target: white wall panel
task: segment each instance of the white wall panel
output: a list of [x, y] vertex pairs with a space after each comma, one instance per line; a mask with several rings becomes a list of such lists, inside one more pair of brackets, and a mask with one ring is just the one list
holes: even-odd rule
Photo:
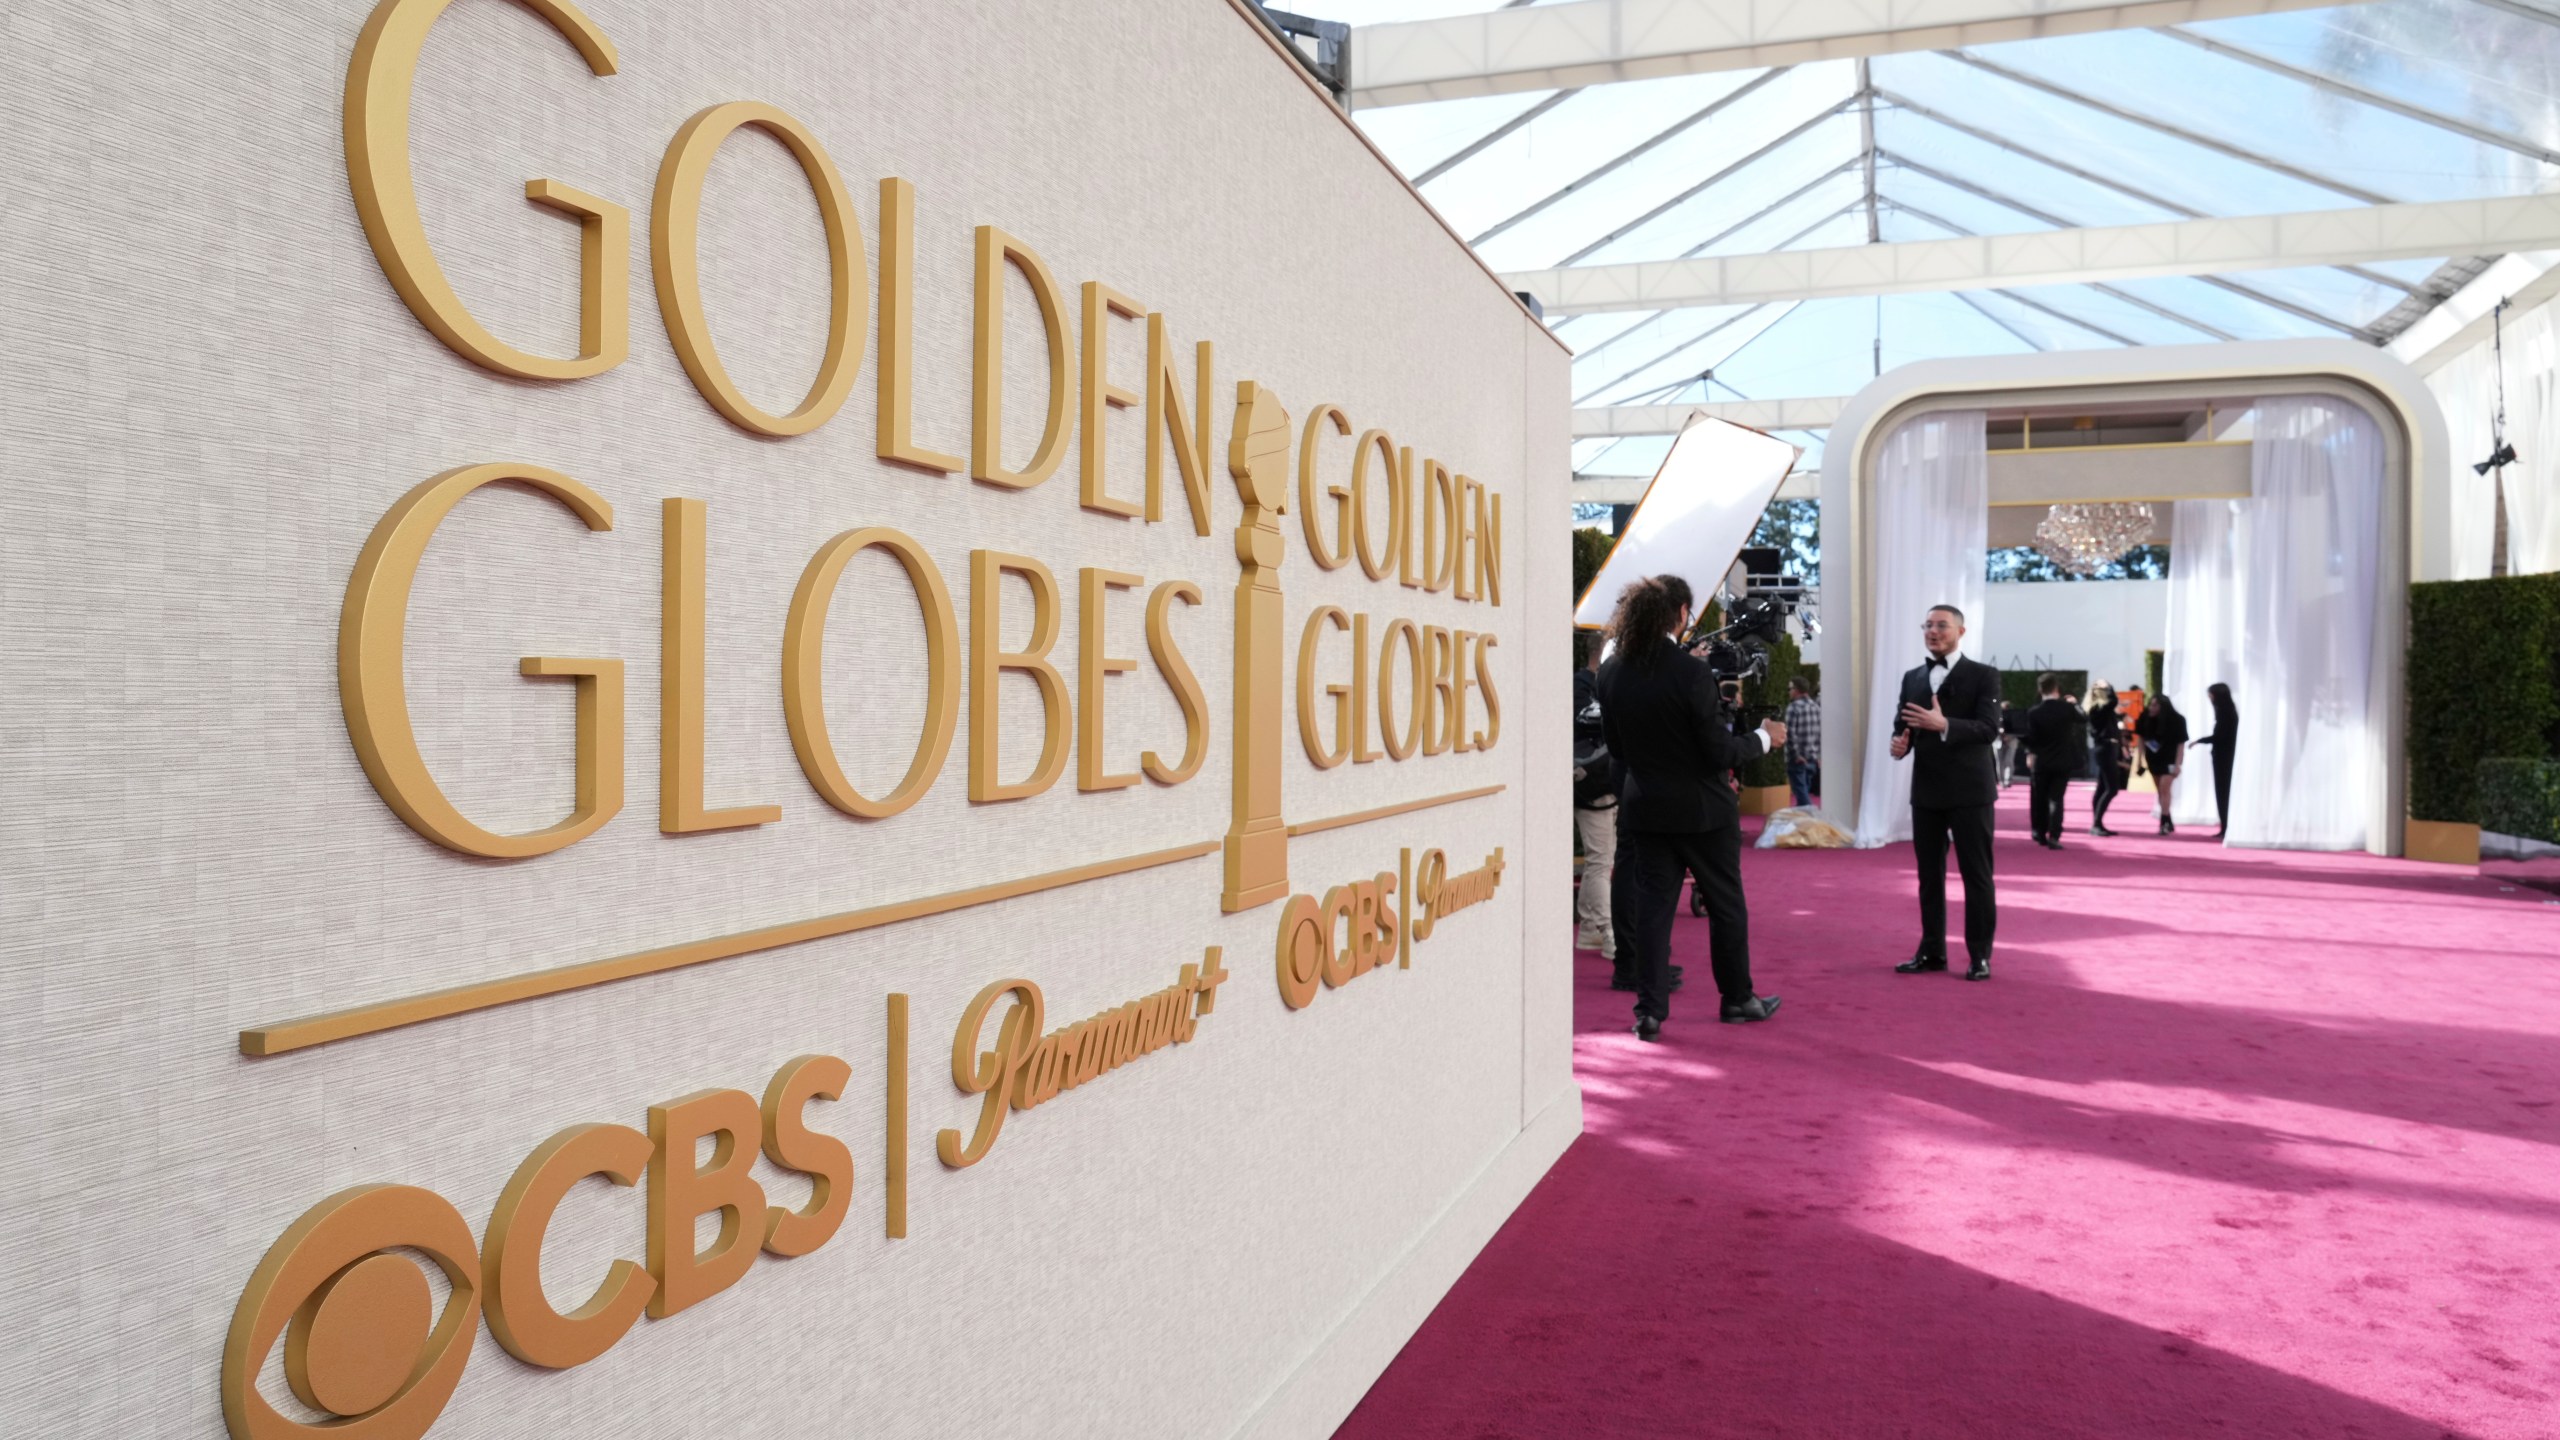
[[[460, 0], [427, 42], [410, 145], [429, 235], [472, 311], [512, 344], [564, 354], [575, 340], [575, 229], [521, 196], [546, 176], [632, 209], [632, 357], [607, 375], [564, 384], [501, 379], [441, 345], [386, 283], [351, 207], [338, 108], [364, 5], [247, 0], [217, 7], [18, 7], [0, 19], [0, 458], [0, 752], [11, 802], [0, 810], [0, 1143], [14, 1156], [0, 1294], [0, 1434], [216, 1436], [218, 1350], [243, 1282], [292, 1219], [342, 1186], [393, 1179], [441, 1193], [480, 1231], [509, 1173], [547, 1135], [712, 1086], [758, 1090], [784, 1058], [818, 1050], [852, 1063], [852, 1089], [810, 1118], [853, 1148], [857, 1192], [843, 1233], [563, 1373], [520, 1365], [483, 1333], [437, 1436], [1228, 1434], [1268, 1410], [1312, 1426], [1363, 1387], [1574, 1129], [1563, 907], [1562, 648], [1566, 358], [1237, 12], [1173, 0], [934, 7], [589, 0], [621, 63], [601, 80], [528, 8]], [[1447, 846], [1454, 868], [1510, 846], [1504, 886], [1391, 971], [1286, 1011], [1271, 981], [1276, 906], [1221, 916], [1217, 857], [256, 1060], [234, 1049], [242, 1027], [1218, 837], [1227, 829], [1236, 489], [1223, 468], [1236, 381], [1270, 385], [1297, 421], [1329, 401], [1504, 496], [1502, 608], [1316, 571], [1286, 519], [1287, 670], [1316, 604], [1497, 633], [1505, 734], [1490, 752], [1316, 771], [1284, 731], [1286, 814], [1295, 821], [1499, 783], [1499, 795], [1298, 839], [1290, 863], [1299, 890], [1393, 869], [1399, 847]], [[875, 454], [875, 351], [833, 423], [785, 442], [745, 435], [694, 391], [659, 320], [645, 232], [661, 153], [688, 115], [734, 98], [776, 103], [822, 138], [851, 190], [876, 278], [880, 177], [917, 185], [916, 431], [938, 449], [968, 444], [971, 227], [996, 223], [1040, 251], [1065, 287], [1099, 278], [1168, 315], [1189, 396], [1191, 342], [1217, 342], [1214, 531], [1080, 511], [1076, 460], [1026, 494], [884, 464]], [[1078, 564], [1195, 580], [1206, 598], [1177, 627], [1212, 713], [1210, 760], [1189, 784], [1081, 794], [971, 806], [963, 737], [933, 790], [904, 816], [862, 823], [825, 807], [799, 772], [777, 698], [783, 621], [803, 564], [830, 535], [871, 523], [903, 529], [932, 553], [966, 619], [972, 546], [1039, 556], [1064, 586], [1071, 681]], [[340, 599], [375, 520], [422, 478], [494, 459], [555, 466], [605, 494], [616, 524], [597, 534], [526, 490], [475, 493], [429, 546], [408, 628], [409, 682], [427, 760], [468, 815], [503, 831], [547, 824], [570, 804], [568, 690], [515, 675], [520, 655], [620, 656], [628, 666], [627, 808], [591, 839], [526, 862], [465, 860], [411, 832], [376, 795], [350, 746], [336, 682]], [[1052, 1027], [1161, 987], [1214, 943], [1234, 976], [1197, 1036], [1014, 1118], [979, 1167], [945, 1171], [931, 1137], [976, 1113], [948, 1079], [952, 1025], [979, 986], [1015, 974], [1043, 985]], [[719, 153], [704, 205], [705, 306], [722, 355], [749, 396], [783, 409], [813, 371], [826, 273], [809, 190], [780, 146], [748, 131]], [[783, 819], [751, 832], [658, 834], [660, 509], [670, 495], [709, 505], [709, 804], [779, 803]], [[848, 770], [875, 793], [900, 769], [922, 698], [913, 601], [876, 554], [857, 561], [831, 613], [829, 699]], [[882, 1016], [889, 991], [913, 996], [910, 1239], [881, 1237]], [[1180, 746], [1179, 715], [1144, 657], [1142, 591], [1114, 602], [1114, 763]], [[589, 1182], [560, 1213], [546, 1255], [563, 1305], [609, 1257], [642, 1253], [639, 1196]], [[1010, 458], [1029, 448], [1044, 364], [1027, 288], [1009, 279]], [[1113, 491], [1139, 490], [1139, 413], [1109, 421]], [[1007, 771], [1037, 746], [1027, 682], [1008, 680]], [[1145, 327], [1116, 332], [1113, 378], [1138, 383]], [[1378, 1344], [1326, 1348], [1365, 1315]]]

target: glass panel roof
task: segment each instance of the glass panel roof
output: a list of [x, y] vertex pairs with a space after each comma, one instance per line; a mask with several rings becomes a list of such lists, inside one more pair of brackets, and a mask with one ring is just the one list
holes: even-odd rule
[[[1873, 58], [1864, 93], [1856, 61], [1833, 61], [1356, 111], [1353, 117], [1492, 267], [1514, 270], [1862, 244], [1892, 242], [2535, 193], [2559, 186], [2560, 0], [2382, 0], [2364, 5]], [[1571, 317], [1553, 327], [1574, 350], [1577, 406], [1848, 395], [1885, 367], [1927, 357], [2296, 336], [2387, 338], [2376, 323], [2431, 302], [2445, 257], [2170, 278]], [[1293, 0], [1283, 8], [1359, 25], [1483, 12], [1492, 0]], [[1586, 474], [1648, 474], [1668, 439], [1577, 441], [1576, 468]], [[1506, 124], [1510, 131], [1447, 164]]]

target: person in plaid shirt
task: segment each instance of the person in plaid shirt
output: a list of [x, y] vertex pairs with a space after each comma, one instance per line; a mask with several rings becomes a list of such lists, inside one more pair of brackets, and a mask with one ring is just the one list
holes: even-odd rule
[[1810, 805], [1817, 787], [1821, 753], [1820, 710], [1806, 679], [1792, 676], [1789, 683], [1790, 698], [1782, 717], [1788, 737], [1785, 747], [1785, 765], [1792, 794], [1792, 803], [1800, 807]]

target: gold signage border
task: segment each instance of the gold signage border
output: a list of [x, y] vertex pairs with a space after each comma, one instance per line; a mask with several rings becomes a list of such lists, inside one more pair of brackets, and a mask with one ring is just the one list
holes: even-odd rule
[[[573, 964], [241, 1030], [238, 1037], [239, 1054], [262, 1058], [534, 999], [944, 913], [1208, 856], [1225, 848], [1223, 840], [1173, 847], [965, 889], [598, 960]], [[1316, 833], [1487, 796], [1508, 788], [1499, 783], [1291, 825], [1289, 835]]]
[[1506, 784], [1495, 784], [1432, 797], [1397, 803], [1329, 818], [1297, 823], [1287, 827], [1291, 837], [1337, 829], [1496, 794], [1508, 788]]
[[554, 968], [505, 979], [485, 981], [244, 1030], [239, 1035], [240, 1054], [263, 1057], [487, 1009], [517, 1001], [568, 992], [958, 910], [1202, 857], [1220, 851], [1223, 842], [1210, 841], [1122, 857], [975, 887]]

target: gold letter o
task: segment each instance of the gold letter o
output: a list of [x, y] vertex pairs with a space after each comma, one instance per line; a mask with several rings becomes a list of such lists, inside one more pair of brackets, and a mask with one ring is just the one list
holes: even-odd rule
[[[783, 111], [763, 102], [739, 101], [713, 106], [692, 117], [677, 132], [663, 158], [653, 205], [653, 270], [662, 312], [678, 356], [701, 392], [723, 415], [747, 430], [782, 438], [806, 433], [824, 425], [844, 403], [857, 377], [867, 336], [869, 272], [857, 218], [844, 182], [812, 132]], [[787, 415], [774, 416], [747, 400], [721, 364], [702, 309], [698, 267], [698, 223], [705, 180], [714, 154], [730, 134], [748, 124], [767, 130], [792, 152], [812, 185], [826, 232], [831, 278], [828, 343], [817, 376], [801, 404]]]
[[[886, 818], [907, 809], [930, 787], [944, 763], [956, 731], [959, 679], [957, 614], [942, 578], [919, 544], [896, 530], [872, 526], [844, 532], [823, 545], [805, 569], [789, 611], [785, 634], [784, 701], [788, 728], [805, 774], [824, 799], [842, 812], [864, 818]], [[927, 651], [927, 713], [918, 746], [904, 777], [890, 794], [876, 801], [859, 794], [841, 768], [827, 728], [823, 692], [823, 656], [827, 608], [845, 567], [856, 553], [872, 545], [890, 551], [904, 567], [917, 596], [925, 624]]]

